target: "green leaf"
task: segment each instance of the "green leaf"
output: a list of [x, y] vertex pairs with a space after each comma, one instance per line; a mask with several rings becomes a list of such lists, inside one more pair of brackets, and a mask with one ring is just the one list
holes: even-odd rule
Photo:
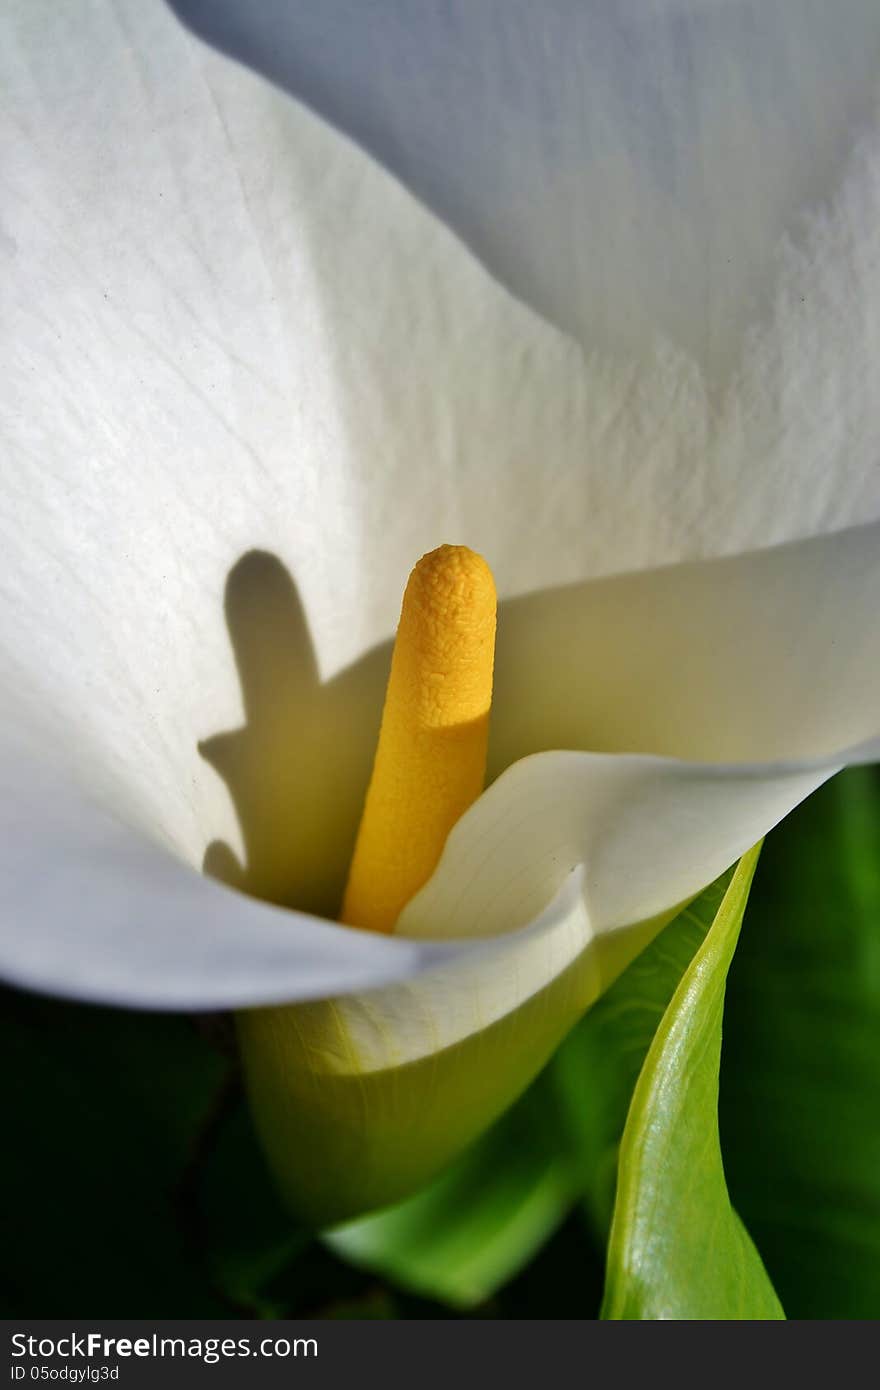
[[539, 1079], [522, 1099], [435, 1182], [404, 1202], [375, 1215], [344, 1225], [324, 1238], [331, 1249], [356, 1265], [369, 1269], [418, 1294], [464, 1309], [485, 1301], [525, 1265], [564, 1219], [576, 1195], [576, 1170], [550, 1087]]
[[617, 1179], [618, 1153], [635, 1085], [659, 1025], [681, 979], [715, 919], [735, 870], [731, 868], [674, 918], [658, 937], [637, 957], [569, 1035], [557, 1053], [549, 1073], [556, 1090], [578, 1158], [580, 1182], [587, 1218], [596, 1238], [605, 1246], [611, 1225]]
[[836, 777], [793, 814], [768, 838], [752, 897], [747, 926], [730, 978], [722, 1064], [721, 1129], [727, 1174], [733, 1198], [757, 1242], [790, 1318], [871, 1319], [880, 1310], [880, 778], [876, 769], [853, 769]]
[[616, 1199], [610, 1239], [603, 1317], [617, 1319], [774, 1319], [784, 1315], [754, 1244], [731, 1205], [724, 1176], [718, 1128], [718, 1084], [725, 985], [758, 855], [757, 848], [740, 860], [711, 928], [686, 970], [657, 1029], [635, 1086], [620, 1148]]

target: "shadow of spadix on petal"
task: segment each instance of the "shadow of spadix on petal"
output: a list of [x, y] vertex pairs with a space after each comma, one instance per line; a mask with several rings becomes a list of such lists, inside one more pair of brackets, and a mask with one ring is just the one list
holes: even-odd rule
[[[522, 757], [552, 749], [651, 754], [700, 762], [796, 761], [855, 745], [873, 736], [875, 700], [867, 698], [880, 681], [880, 646], [870, 639], [878, 589], [877, 526], [873, 524], [756, 552], [535, 591], [500, 603], [488, 781]], [[204, 859], [205, 871], [256, 897], [336, 917], [376, 744], [391, 647], [386, 643], [322, 684], [306, 618], [293, 578], [275, 556], [252, 550], [233, 566], [226, 585], [226, 617], [243, 693], [245, 725], [209, 738], [198, 747], [230, 789], [242, 830], [246, 865], [239, 866], [229, 846], [212, 843]]]
[[336, 915], [376, 743], [390, 650], [388, 646], [377, 648], [329, 682], [321, 683], [305, 611], [293, 578], [278, 557], [256, 549], [243, 555], [230, 569], [225, 589], [225, 615], [242, 691], [245, 722], [240, 729], [215, 734], [198, 742], [199, 752], [225, 781], [235, 806], [244, 845], [243, 865], [227, 843], [215, 840], [206, 848], [203, 871], [252, 896], [329, 917]]

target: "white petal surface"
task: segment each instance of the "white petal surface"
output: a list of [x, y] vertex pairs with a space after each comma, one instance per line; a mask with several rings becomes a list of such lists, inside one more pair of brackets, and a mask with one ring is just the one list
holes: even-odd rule
[[[588, 584], [573, 591], [516, 601], [502, 609], [495, 742], [510, 758], [553, 743], [661, 747], [698, 757], [702, 748], [730, 757], [800, 758], [817, 751], [828, 755], [820, 769], [730, 768], [571, 753], [545, 753], [518, 763], [497, 781], [453, 834], [440, 870], [401, 922], [401, 932], [441, 938], [502, 933], [539, 919], [576, 866], [589, 868], [588, 936], [565, 927], [555, 950], [511, 944], [511, 965], [490, 960], [481, 982], [468, 959], [450, 989], [440, 976], [390, 1005], [396, 1024], [377, 1030], [396, 1049], [443, 1047], [514, 1011], [566, 970], [593, 936], [661, 914], [715, 876], [848, 756], [838, 751], [877, 732], [876, 692], [880, 684], [880, 632], [871, 621], [880, 595], [880, 528], [871, 526], [749, 556]], [[71, 789], [70, 750], [40, 700], [7, 709], [12, 723], [55, 762], [48, 787], [34, 759], [4, 758], [8, 827], [2, 841], [7, 878], [3, 962], [9, 977], [52, 990], [151, 1006], [217, 1007], [342, 993], [410, 974], [437, 962], [404, 942], [345, 932], [303, 916], [279, 913], [202, 881], [150, 842], [159, 833], [139, 803], [137, 779], [98, 758], [79, 775], [116, 813], [108, 817]], [[284, 787], [304, 767], [318, 782], [335, 749], [337, 771], [350, 751], [340, 742], [339, 719], [373, 703], [385, 659], [369, 663], [302, 698], [302, 727], [287, 724], [289, 711], [262, 707], [259, 676], [248, 703], [252, 725], [230, 738], [232, 782], [249, 836], [250, 883], [271, 894], [307, 881], [301, 856], [319, 851], [313, 821]], [[278, 599], [285, 617], [286, 588], [275, 594], [276, 567], [259, 563], [254, 573], [271, 583], [255, 591], [257, 601]], [[302, 652], [294, 645], [287, 687], [297, 694]], [[359, 1038], [353, 1053], [368, 1070], [382, 1069], [366, 1048]], [[272, 635], [272, 625], [247, 633], [252, 652]], [[340, 847], [330, 834], [323, 865], [334, 870]], [[343, 814], [354, 793], [350, 780], [338, 789]], [[276, 658], [269, 669], [273, 680], [287, 670]], [[313, 765], [302, 740], [318, 747]], [[312, 833], [297, 834], [300, 814]]]
[[[444, 539], [468, 543], [488, 555], [504, 593], [522, 593], [699, 554], [731, 553], [863, 519], [876, 506], [879, 404], [870, 373], [880, 338], [880, 268], [865, 234], [880, 216], [880, 183], [870, 143], [852, 156], [835, 208], [781, 264], [776, 306], [730, 392], [713, 401], [699, 366], [666, 345], [645, 361], [589, 356], [505, 294], [458, 243], [365, 158], [254, 76], [201, 49], [160, 6], [129, 1], [66, 7], [37, 2], [4, 10], [0, 63], [4, 179], [0, 631], [3, 728], [21, 733], [5, 763], [4, 968], [18, 982], [118, 1001], [208, 1007], [344, 991], [411, 973], [427, 960], [408, 943], [357, 939], [328, 925], [281, 915], [197, 878], [203, 860], [268, 896], [328, 914], [335, 906], [373, 745], [385, 660], [369, 649], [392, 632], [406, 575], [416, 556]], [[731, 587], [695, 571], [684, 584], [650, 575], [599, 594], [602, 612], [651, 612], [681, 659], [692, 627], [701, 660], [688, 677], [687, 720], [673, 715], [674, 665], [666, 666], [658, 712], [649, 673], [615, 637], [620, 625], [573, 614], [570, 594], [524, 600], [501, 640], [497, 763], [555, 742], [722, 758], [802, 756], [863, 737], [876, 649], [857, 650], [874, 574], [858, 541], [838, 553], [828, 610], [816, 615], [813, 551], [780, 551], [770, 607], [745, 558]], [[834, 719], [825, 719], [833, 666], [823, 665], [820, 696], [783, 727], [776, 691], [795, 692], [804, 669], [791, 639], [817, 621], [806, 648], [812, 666], [841, 638]], [[709, 661], [713, 621], [735, 623], [745, 671], [739, 720], [711, 718], [731, 661]], [[561, 681], [525, 683], [548, 632], [565, 652]], [[608, 674], [576, 720], [558, 702], [567, 680], [580, 700], [591, 665]], [[753, 725], [754, 674], [767, 664], [770, 715]], [[695, 888], [715, 870], [694, 861]]]
[[803, 208], [833, 192], [853, 142], [874, 118], [880, 50], [880, 9], [870, 0], [628, 0], [451, 0], [441, 5], [414, 5], [404, 0], [365, 5], [359, 0], [267, 0], [252, 6], [233, 0], [172, 0], [180, 13], [211, 41], [259, 69], [363, 143], [460, 234], [513, 290], [585, 344], [646, 356], [658, 332], [719, 377], [732, 366], [750, 321], [763, 313], [776, 274], [772, 256], [782, 233], [801, 236]]
[[829, 756], [873, 738], [880, 729], [880, 526], [876, 523], [746, 555], [609, 578], [512, 600], [500, 611], [492, 758], [495, 772], [528, 754], [550, 748], [589, 749], [616, 752], [644, 751], [700, 761], [767, 762]]
[[195, 873], [139, 831], [100, 809], [39, 760], [12, 753], [7, 744], [0, 769], [0, 832], [4, 841], [0, 885], [0, 976], [19, 987], [117, 1005], [164, 1009], [221, 1009], [282, 999], [320, 997], [339, 990], [366, 989], [419, 971], [449, 955], [440, 945], [427, 946], [355, 932], [241, 896]]

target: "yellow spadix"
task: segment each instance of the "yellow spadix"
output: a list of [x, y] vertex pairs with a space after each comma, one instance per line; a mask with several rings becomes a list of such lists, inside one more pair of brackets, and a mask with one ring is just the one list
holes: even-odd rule
[[377, 750], [342, 907], [342, 923], [390, 933], [403, 907], [433, 874], [451, 828], [483, 790], [492, 692], [497, 598], [491, 571], [483, 558], [465, 546], [444, 545], [422, 557], [413, 570], [406, 587], [392, 661]]

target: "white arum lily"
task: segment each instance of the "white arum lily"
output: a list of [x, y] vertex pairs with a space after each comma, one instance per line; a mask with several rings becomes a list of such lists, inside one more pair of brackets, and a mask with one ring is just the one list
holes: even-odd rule
[[[875, 106], [880, 17], [874, 5], [629, 4], [523, 5], [442, 6], [445, 26], [407, 5], [193, 6], [189, 15], [369, 143], [466, 238], [482, 260], [362, 151], [265, 80], [201, 45], [160, 3], [7, 4], [2, 21], [2, 434], [2, 969], [24, 987], [145, 1008], [238, 1009], [254, 1108], [273, 1164], [292, 1201], [323, 1222], [394, 1199], [431, 1175], [523, 1088], [570, 1025], [660, 923], [842, 764], [874, 756], [880, 724], [880, 393], [880, 143]], [[375, 741], [391, 637], [406, 576], [419, 555], [444, 541], [470, 545], [490, 559], [501, 594], [489, 788], [453, 831], [437, 871], [388, 938], [333, 925]]]

